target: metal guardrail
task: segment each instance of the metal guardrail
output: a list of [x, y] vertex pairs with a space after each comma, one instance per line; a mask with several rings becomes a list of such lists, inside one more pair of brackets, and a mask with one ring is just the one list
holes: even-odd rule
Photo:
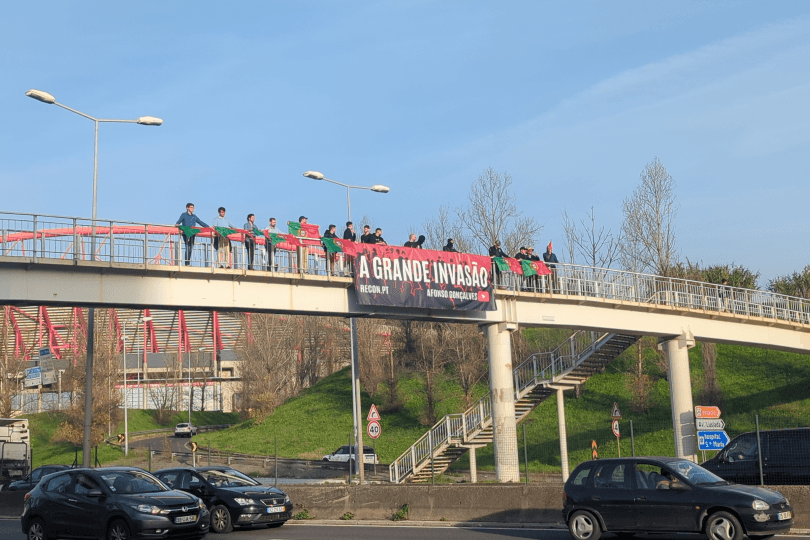
[[[428, 462], [443, 446], [454, 443], [459, 444], [469, 442], [492, 422], [492, 408], [491, 395], [487, 394], [463, 413], [446, 415], [431, 428], [389, 466], [390, 482], [398, 483], [421, 465]], [[579, 359], [598, 349], [613, 334], [601, 334], [590, 331], [578, 331], [552, 351], [533, 354], [513, 369], [515, 396], [516, 401], [520, 399], [539, 383], [549, 380], [575, 366]]]
[[[653, 306], [667, 306], [709, 313], [725, 312], [739, 316], [789, 322], [793, 324], [810, 325], [810, 300], [763, 291], [624, 271], [566, 264], [555, 264], [551, 275], [525, 277], [504, 270], [491, 273], [495, 287], [516, 293], [529, 292], [580, 298], [584, 297], [620, 302], [630, 302]], [[176, 226], [46, 215], [0, 212], [0, 259], [10, 258], [30, 263], [58, 260], [115, 264], [132, 264], [148, 268], [170, 266], [179, 271], [185, 270], [184, 241]], [[341, 253], [337, 253], [333, 269], [318, 239], [298, 237], [309, 245], [304, 250], [284, 249], [279, 243], [272, 262], [263, 244], [266, 239], [258, 237], [253, 267], [262, 271], [301, 274], [332, 275], [351, 277], [352, 273]], [[204, 267], [218, 273], [213, 238], [198, 236], [193, 248], [191, 267]], [[230, 265], [243, 271], [248, 265], [248, 254], [244, 242], [245, 234], [237, 233], [228, 237], [232, 247]]]

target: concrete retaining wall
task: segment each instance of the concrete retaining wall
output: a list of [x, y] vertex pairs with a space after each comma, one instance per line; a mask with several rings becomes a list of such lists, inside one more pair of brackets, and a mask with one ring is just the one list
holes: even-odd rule
[[[288, 485], [282, 487], [293, 499], [295, 514], [305, 509], [316, 519], [339, 519], [348, 512], [354, 514], [354, 520], [389, 519], [407, 503], [409, 510], [408, 519], [418, 521], [497, 522], [512, 523], [561, 523], [563, 484], [511, 485], [457, 485], [432, 486], [425, 485], [319, 486]], [[773, 488], [787, 496], [795, 511], [794, 529], [810, 529], [810, 486], [782, 486]], [[22, 513], [23, 492], [0, 492], [0, 517], [17, 517]]]

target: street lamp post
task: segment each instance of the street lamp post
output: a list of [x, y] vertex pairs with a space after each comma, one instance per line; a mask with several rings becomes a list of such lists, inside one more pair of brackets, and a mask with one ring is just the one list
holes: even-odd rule
[[126, 457], [128, 454], [128, 412], [127, 379], [126, 352], [126, 348], [127, 344], [126, 339], [126, 331], [127, 321], [125, 320], [123, 324], [123, 333], [122, 337], [123, 345], [123, 390], [124, 412], [124, 452]]
[[[356, 463], [359, 469], [359, 483], [364, 485], [364, 460], [361, 412], [361, 400], [359, 374], [359, 362], [358, 339], [357, 321], [356, 317], [349, 317], [350, 324], [351, 362], [352, 396], [353, 427], [355, 438]], [[346, 188], [347, 194], [347, 201], [348, 221], [351, 221], [350, 189], [366, 189], [377, 192], [386, 193], [390, 191], [389, 187], [379, 184], [367, 187], [349, 185], [326, 178], [319, 171], [306, 171], [303, 175], [308, 178], [326, 181]]]
[[[98, 126], [99, 122], [118, 123], [133, 123], [158, 126], [162, 124], [162, 119], [150, 116], [143, 116], [134, 120], [114, 119], [100, 119], [58, 103], [53, 95], [43, 91], [31, 89], [25, 95], [47, 104], [53, 104], [89, 119], [93, 121], [95, 126], [94, 157], [93, 190], [91, 237], [91, 252], [92, 260], [95, 260], [95, 237], [97, 210], [97, 182], [98, 148]], [[83, 466], [89, 467], [91, 460], [90, 440], [92, 419], [92, 380], [94, 333], [94, 308], [90, 307], [88, 311], [88, 328], [86, 374], [84, 427], [83, 442]]]

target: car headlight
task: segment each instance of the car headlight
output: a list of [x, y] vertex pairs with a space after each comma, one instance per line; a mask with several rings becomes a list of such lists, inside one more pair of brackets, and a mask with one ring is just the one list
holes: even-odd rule
[[291, 502], [290, 496], [285, 494], [285, 498], [284, 500], [285, 504]]
[[767, 510], [771, 507], [764, 501], [760, 500], [754, 500], [752, 503], [752, 508], [755, 510]]
[[244, 506], [251, 505], [255, 505], [256, 503], [253, 499], [247, 498], [234, 498], [234, 501], [239, 504]]
[[138, 505], [132, 505], [132, 508], [142, 513], [151, 514], [168, 514], [170, 510], [156, 506], [144, 504]]

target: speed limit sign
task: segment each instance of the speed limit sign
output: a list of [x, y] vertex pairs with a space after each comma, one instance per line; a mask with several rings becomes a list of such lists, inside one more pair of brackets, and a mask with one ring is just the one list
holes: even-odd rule
[[381, 433], [381, 426], [378, 420], [373, 420], [368, 422], [367, 431], [368, 435], [373, 439], [375, 439], [379, 437]]

